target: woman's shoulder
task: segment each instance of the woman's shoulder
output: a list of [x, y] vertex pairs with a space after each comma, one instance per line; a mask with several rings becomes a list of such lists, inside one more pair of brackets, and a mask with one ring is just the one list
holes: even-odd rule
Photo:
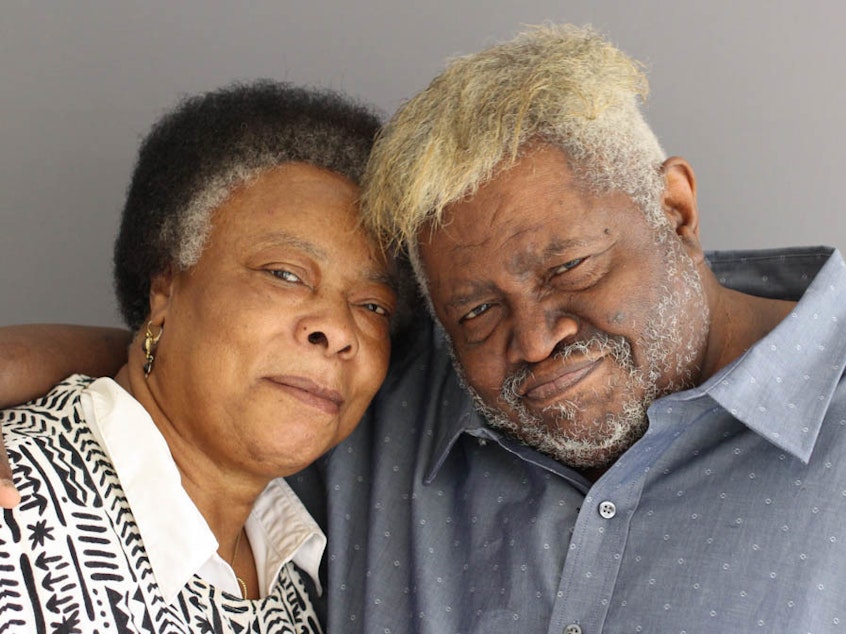
[[81, 454], [79, 444], [91, 435], [81, 405], [81, 394], [95, 379], [81, 375], [72, 375], [54, 386], [47, 394], [17, 407], [0, 410], [0, 428], [15, 478], [20, 471], [27, 466], [38, 469], [38, 464], [48, 471], [54, 471], [56, 455], [70, 453]]

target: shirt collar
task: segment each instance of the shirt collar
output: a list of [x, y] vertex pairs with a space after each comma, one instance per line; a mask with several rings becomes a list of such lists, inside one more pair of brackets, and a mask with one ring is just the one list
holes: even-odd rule
[[422, 329], [426, 334], [417, 340], [418, 349], [417, 354], [408, 355], [408, 358], [421, 358], [424, 354], [430, 358], [426, 365], [430, 373], [424, 380], [433, 384], [441, 384], [438, 401], [430, 404], [437, 410], [429, 416], [434, 416], [433, 437], [430, 453], [427, 460], [424, 481], [428, 484], [434, 480], [452, 448], [463, 432], [482, 438], [498, 439], [498, 433], [488, 427], [484, 419], [476, 410], [472, 399], [463, 385], [453, 367], [450, 345], [442, 328], [432, 320], [429, 320], [430, 329]]
[[[83, 394], [82, 405], [90, 427], [110, 457], [136, 522], [158, 585], [166, 602], [172, 602], [188, 581], [211, 559], [217, 557], [218, 542], [201, 514], [181, 485], [181, 476], [165, 441], [146, 411], [136, 400], [111, 379], [103, 378], [92, 383]], [[257, 562], [265, 560], [259, 571], [259, 580], [270, 588], [282, 565], [291, 560], [312, 577], [319, 591], [318, 569], [327, 538], [283, 479], [278, 479], [271, 482], [257, 500], [246, 525]]]
[[327, 541], [325, 534], [284, 479], [280, 478], [272, 481], [255, 503], [246, 527], [252, 543], [265, 544], [266, 550], [262, 558], [265, 562], [264, 569], [269, 572], [264, 580], [268, 593], [283, 565], [293, 562], [310, 576], [320, 594], [323, 594], [319, 579], [319, 567]]
[[810, 283], [793, 311], [774, 329], [739, 358], [697, 389], [689, 391], [690, 398], [705, 392], [725, 409], [751, 429], [777, 446], [806, 462], [810, 457], [830, 401], [846, 365], [846, 338], [843, 333], [846, 322], [846, 266], [839, 252], [834, 251]]

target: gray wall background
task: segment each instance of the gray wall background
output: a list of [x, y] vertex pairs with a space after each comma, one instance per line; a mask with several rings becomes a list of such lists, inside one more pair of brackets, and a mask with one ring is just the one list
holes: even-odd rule
[[339, 89], [372, 102], [389, 114], [407, 97], [425, 86], [449, 56], [473, 51], [514, 34], [523, 25], [550, 20], [594, 25], [649, 68], [652, 92], [646, 112], [667, 151], [690, 159], [698, 177], [703, 242], [706, 248], [745, 248], [822, 244], [846, 248], [846, 215], [841, 208], [846, 152], [846, 80], [846, 39], [842, 34], [846, 4], [838, 1], [701, 0], [697, 2], [649, 0], [404, 0], [262, 0], [32, 1], [4, 0], [0, 6], [0, 324], [50, 321], [118, 325], [110, 278], [111, 245], [138, 141], [155, 119], [184, 94], [208, 90], [237, 79], [268, 77]]

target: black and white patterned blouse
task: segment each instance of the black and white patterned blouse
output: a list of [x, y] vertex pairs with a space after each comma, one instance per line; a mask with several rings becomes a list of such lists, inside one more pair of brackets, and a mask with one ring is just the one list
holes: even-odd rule
[[56, 386], [47, 396], [21, 407], [2, 411], [0, 417], [15, 480], [23, 499], [17, 510], [4, 510], [0, 527], [0, 632], [66, 633], [87, 632], [295, 633], [302, 634], [321, 631], [299, 571], [291, 562], [284, 565], [266, 597], [250, 601], [222, 591], [195, 574], [169, 604], [160, 591], [134, 517], [112, 463], [84, 418], [79, 396], [92, 379], [75, 376]]

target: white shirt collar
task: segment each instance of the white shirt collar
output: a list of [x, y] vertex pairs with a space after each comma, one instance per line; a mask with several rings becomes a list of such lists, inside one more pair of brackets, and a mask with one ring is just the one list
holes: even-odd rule
[[[82, 406], [89, 426], [111, 459], [137, 524], [158, 585], [166, 602], [171, 603], [191, 577], [196, 574], [221, 589], [236, 595], [241, 594], [233, 570], [217, 553], [218, 543], [203, 517], [181, 485], [181, 476], [163, 437], [144, 408], [112, 379], [103, 378], [95, 381], [82, 394]], [[292, 561], [310, 576], [321, 593], [317, 571], [326, 545], [326, 536], [285, 481], [280, 478], [271, 482], [257, 500], [245, 526], [255, 559], [262, 596], [268, 594], [282, 566]]]

